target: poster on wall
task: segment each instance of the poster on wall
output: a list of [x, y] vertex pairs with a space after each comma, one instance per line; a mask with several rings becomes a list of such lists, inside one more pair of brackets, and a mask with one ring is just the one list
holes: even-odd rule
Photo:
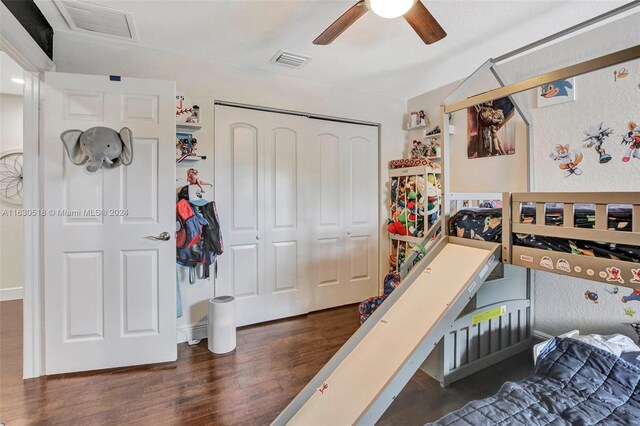
[[467, 113], [467, 153], [469, 159], [506, 155], [511, 155], [515, 153], [515, 131], [512, 126], [509, 130], [507, 124], [514, 115], [514, 106], [509, 98], [505, 97], [468, 108]]
[[537, 104], [538, 108], [559, 104], [576, 100], [576, 89], [575, 78], [571, 78], [567, 79], [559, 80], [537, 87]]

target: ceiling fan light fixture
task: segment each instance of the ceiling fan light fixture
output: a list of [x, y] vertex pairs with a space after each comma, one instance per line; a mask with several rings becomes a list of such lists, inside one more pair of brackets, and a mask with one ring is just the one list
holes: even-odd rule
[[366, 6], [377, 15], [384, 18], [396, 18], [401, 16], [408, 12], [415, 4], [418, 0], [365, 0]]

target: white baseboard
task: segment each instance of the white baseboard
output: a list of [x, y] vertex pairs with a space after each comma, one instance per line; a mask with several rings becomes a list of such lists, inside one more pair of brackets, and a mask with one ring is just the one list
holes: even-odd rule
[[177, 329], [177, 343], [183, 343], [202, 339], [207, 338], [208, 334], [208, 322], [200, 323], [193, 326], [182, 327]]
[[8, 288], [0, 289], [0, 301], [21, 300], [23, 299], [24, 292], [23, 287], [14, 287]]

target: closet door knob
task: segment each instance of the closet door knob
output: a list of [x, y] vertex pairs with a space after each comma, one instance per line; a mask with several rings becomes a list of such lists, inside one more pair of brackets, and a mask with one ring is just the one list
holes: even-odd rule
[[349, 230], [347, 230], [346, 233], [347, 235], [351, 235], [351, 231]]
[[260, 236], [258, 235], [256, 235], [256, 240], [260, 240]]

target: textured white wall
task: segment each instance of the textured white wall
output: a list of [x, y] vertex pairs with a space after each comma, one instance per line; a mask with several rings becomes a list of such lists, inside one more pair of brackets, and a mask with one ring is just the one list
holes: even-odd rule
[[[24, 281], [24, 273], [23, 266], [24, 260], [23, 219], [19, 216], [0, 216], [0, 290], [12, 288], [22, 288]], [[22, 149], [23, 145], [23, 96], [0, 94], [0, 153], [9, 150]], [[22, 207], [0, 202], [0, 212], [5, 209], [14, 209]]]
[[[361, 92], [350, 89], [274, 74], [221, 64], [127, 44], [121, 44], [64, 33], [55, 33], [55, 59], [57, 71], [90, 74], [115, 74], [134, 77], [176, 80], [178, 89], [186, 94], [192, 102], [200, 106], [203, 129], [197, 133], [199, 154], [209, 157], [197, 164], [202, 179], [213, 183], [213, 100], [221, 100], [363, 120], [381, 123], [380, 174], [386, 177], [386, 163], [392, 158], [401, 158], [403, 134], [402, 119], [406, 106], [406, 101]], [[178, 322], [178, 328], [205, 323], [207, 312], [206, 300], [213, 296], [213, 281], [199, 281], [191, 287], [186, 279], [182, 279], [184, 315]], [[387, 190], [382, 179], [380, 220], [385, 221]], [[380, 252], [381, 271], [387, 271], [388, 260], [385, 249]], [[380, 223], [380, 242], [384, 243], [386, 236]], [[177, 177], [184, 177], [185, 168], [179, 165]]]
[[[530, 108], [534, 125], [534, 191], [640, 191], [640, 159], [625, 164], [620, 160], [624, 151], [619, 134], [626, 133], [627, 121], [640, 122], [640, 60], [577, 77], [576, 82], [577, 101], [538, 109], [535, 90], [524, 94], [522, 98]], [[630, 293], [630, 289], [620, 288], [618, 294], [612, 294], [614, 286], [539, 271], [535, 271], [535, 329], [551, 334], [558, 334], [576, 327], [585, 333], [607, 333], [620, 332], [636, 337], [631, 329], [623, 323], [640, 321], [640, 302], [622, 303], [621, 297]], [[604, 24], [587, 32], [501, 64], [500, 70], [508, 82], [514, 82], [563, 67], [636, 45], [640, 36], [637, 27], [640, 12], [617, 21]], [[493, 191], [502, 190], [508, 182], [522, 178], [512, 168], [486, 167], [478, 160], [466, 160], [454, 153], [460, 148], [452, 145], [452, 191]], [[561, 171], [548, 156], [557, 143], [568, 144], [583, 151], [585, 158], [581, 165], [583, 175], [564, 178]], [[601, 165], [593, 149], [582, 148], [583, 131], [602, 121], [615, 130], [615, 135], [608, 139], [604, 147], [614, 158], [607, 164]], [[424, 107], [432, 110], [457, 84], [409, 99], [408, 110]], [[631, 71], [627, 78], [614, 81], [613, 71], [623, 66]], [[470, 91], [468, 95], [490, 90], [493, 85], [487, 79]], [[585, 291], [596, 291], [600, 302], [596, 304], [584, 298]], [[633, 316], [625, 315], [624, 307], [636, 311]], [[468, 179], [477, 175], [480, 183]], [[515, 158], [504, 157], [506, 161], [516, 162]]]

